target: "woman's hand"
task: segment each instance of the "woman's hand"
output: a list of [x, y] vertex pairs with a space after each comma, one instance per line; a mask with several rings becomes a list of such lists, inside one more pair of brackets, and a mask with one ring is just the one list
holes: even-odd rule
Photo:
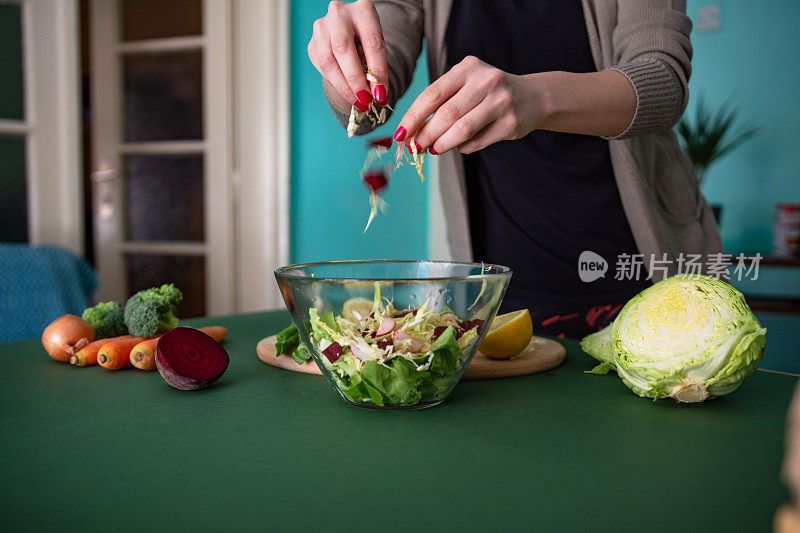
[[633, 119], [637, 106], [637, 94], [625, 74], [613, 70], [585, 73], [574, 73], [557, 71], [537, 73], [517, 76], [501, 71], [469, 55], [423, 91], [405, 114], [393, 138], [399, 143], [415, 137], [418, 151], [428, 150], [435, 155], [457, 148], [461, 153], [471, 153], [497, 142], [521, 138], [536, 129], [579, 134], [613, 137], [625, 131]]
[[427, 149], [435, 155], [457, 148], [463, 153], [471, 153], [497, 142], [523, 137], [537, 127], [544, 113], [544, 100], [530, 76], [519, 76], [508, 74], [472, 56], [468, 56], [462, 61], [425, 89], [413, 103], [402, 119], [394, 137], [396, 141], [401, 142], [414, 136], [419, 151], [423, 153]]
[[[340, 108], [348, 109], [351, 104], [360, 110], [365, 112], [373, 99], [380, 105], [385, 105], [387, 101], [386, 89], [388, 77], [387, 59], [382, 30], [377, 12], [371, 0], [359, 0], [353, 3], [347, 3], [335, 0], [330, 2], [327, 14], [314, 22], [312, 37], [308, 45], [308, 55], [315, 68], [321, 73], [324, 79], [342, 98], [335, 102]], [[370, 86], [362, 67], [363, 61], [378, 81]]]

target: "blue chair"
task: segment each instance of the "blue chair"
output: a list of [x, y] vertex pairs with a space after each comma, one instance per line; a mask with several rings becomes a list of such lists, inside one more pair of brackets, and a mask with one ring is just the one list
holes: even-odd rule
[[82, 258], [66, 250], [52, 246], [31, 246], [23, 244], [0, 243], [0, 342], [40, 337], [43, 330], [52, 321], [65, 314], [75, 314], [79, 316], [88, 305], [98, 282], [97, 277], [91, 266]]

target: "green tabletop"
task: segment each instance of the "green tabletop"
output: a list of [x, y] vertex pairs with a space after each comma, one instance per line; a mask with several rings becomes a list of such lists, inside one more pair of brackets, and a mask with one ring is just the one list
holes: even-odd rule
[[49, 360], [36, 340], [0, 345], [3, 383], [0, 389], [0, 520], [5, 528], [43, 530], [217, 530], [436, 531], [533, 529], [547, 531], [648, 530], [769, 531], [774, 510], [789, 497], [779, 480], [785, 414], [797, 378], [759, 371], [731, 395], [699, 405], [680, 405], [670, 401], [655, 402], [635, 396], [615, 377], [583, 374], [594, 365], [573, 341], [567, 341], [567, 361], [555, 371], [522, 377], [460, 383], [445, 404], [420, 411], [382, 412], [346, 406], [321, 377], [294, 373], [267, 366], [256, 359], [256, 341], [279, 330], [289, 320], [283, 311], [189, 321], [192, 325], [219, 324], [229, 328], [230, 367], [218, 384], [204, 391], [188, 392], [171, 389], [156, 372], [73, 367]]

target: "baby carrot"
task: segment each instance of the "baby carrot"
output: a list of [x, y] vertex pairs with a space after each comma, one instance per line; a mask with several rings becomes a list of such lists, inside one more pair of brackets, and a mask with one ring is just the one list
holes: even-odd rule
[[129, 354], [131, 364], [135, 367], [141, 370], [156, 370], [155, 359], [155, 353], [156, 345], [158, 341], [158, 337], [147, 339], [135, 345]]
[[209, 326], [205, 327], [197, 328], [201, 331], [212, 337], [216, 342], [220, 342], [226, 337], [227, 333], [227, 328], [220, 326]]
[[102, 346], [112, 341], [120, 339], [130, 338], [130, 335], [126, 335], [118, 337], [99, 339], [88, 344], [70, 357], [69, 362], [74, 365], [79, 366], [88, 366], [97, 364], [97, 355]]
[[103, 345], [100, 349], [97, 356], [98, 364], [104, 368], [111, 370], [119, 369], [131, 366], [130, 355], [131, 350], [139, 343], [145, 340], [143, 337], [129, 337], [131, 338], [118, 339]]

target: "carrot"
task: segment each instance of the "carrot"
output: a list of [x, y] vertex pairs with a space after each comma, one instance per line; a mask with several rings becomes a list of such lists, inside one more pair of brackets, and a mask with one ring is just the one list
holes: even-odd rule
[[112, 341], [113, 341], [132, 337], [129, 335], [117, 337], [100, 339], [92, 342], [82, 348], [69, 358], [69, 362], [74, 365], [79, 366], [88, 366], [97, 364], [97, 355], [102, 346]]
[[156, 370], [155, 359], [155, 353], [158, 337], [147, 339], [135, 345], [129, 355], [131, 364], [135, 367], [141, 370]]
[[209, 326], [205, 327], [197, 328], [201, 331], [212, 337], [216, 342], [220, 342], [226, 337], [227, 333], [227, 328], [220, 326]]
[[104, 368], [111, 370], [125, 368], [131, 366], [130, 355], [131, 351], [136, 345], [145, 340], [143, 337], [129, 337], [131, 338], [118, 339], [103, 345], [100, 349], [97, 356], [98, 364]]

